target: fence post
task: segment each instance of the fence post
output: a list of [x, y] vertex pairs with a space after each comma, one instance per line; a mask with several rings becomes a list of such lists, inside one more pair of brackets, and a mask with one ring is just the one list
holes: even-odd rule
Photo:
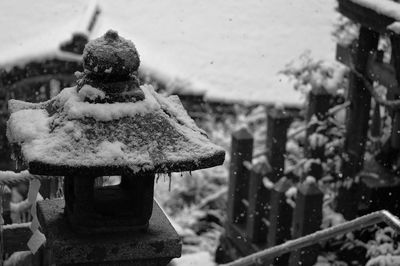
[[[292, 185], [291, 181], [285, 177], [283, 177], [276, 183], [271, 193], [271, 201], [270, 199], [271, 208], [269, 217], [270, 225], [268, 232], [267, 246], [270, 247], [283, 243], [291, 239], [291, 230], [290, 230], [292, 223], [293, 207], [288, 204], [286, 199], [286, 194], [285, 194]], [[273, 265], [278, 266], [285, 266], [288, 264], [289, 254], [285, 254], [281, 256], [274, 259]], [[266, 263], [268, 265], [272, 264], [272, 260]]]
[[[249, 205], [247, 219], [247, 233], [250, 240], [254, 243], [265, 243], [267, 239], [268, 225], [269, 223], [268, 219], [270, 207], [270, 189], [263, 184], [263, 174], [252, 172], [250, 177], [249, 196]], [[267, 139], [266, 143], [267, 155], [267, 159], [272, 168], [266, 177], [273, 183], [277, 181], [282, 176], [284, 168], [284, 156], [286, 152], [287, 130], [291, 122], [291, 118], [284, 110], [276, 109], [271, 109], [267, 111]]]
[[274, 184], [280, 177], [282, 177], [284, 170], [284, 165], [286, 150], [287, 135], [287, 131], [292, 119], [286, 111], [279, 109], [273, 109], [267, 110], [267, 135], [266, 144], [267, 154], [267, 158], [272, 168], [272, 172], [269, 178]]
[[249, 194], [248, 201], [249, 203], [247, 219], [247, 235], [250, 241], [257, 244], [266, 242], [266, 238], [268, 230], [268, 214], [270, 207], [270, 190], [263, 184], [263, 180], [264, 176], [260, 173], [254, 171], [251, 171], [249, 187]]
[[[400, 46], [400, 37], [397, 35], [393, 35], [392, 37], [391, 35], [392, 56], [392, 60], [394, 64], [395, 74], [395, 75], [399, 85], [400, 83], [400, 50], [399, 52]], [[391, 141], [392, 147], [399, 151], [400, 147], [400, 112], [399, 110], [395, 110], [393, 116], [392, 128], [391, 137]], [[400, 99], [400, 95], [396, 94], [395, 97], [397, 100]]]
[[381, 129], [382, 125], [380, 109], [380, 105], [376, 102], [374, 107], [372, 121], [370, 129], [371, 131], [371, 136], [374, 138], [379, 138], [381, 135]]
[[253, 138], [247, 129], [243, 128], [232, 134], [231, 153], [230, 172], [228, 194], [228, 223], [241, 225], [245, 223], [247, 215], [247, 206], [243, 205], [243, 201], [248, 199], [249, 180], [250, 172], [243, 164], [245, 161], [252, 162], [253, 142]]
[[[293, 218], [292, 237], [293, 239], [313, 233], [316, 231], [320, 230], [322, 219], [322, 214], [323, 192], [320, 190], [315, 182], [310, 182], [307, 180], [299, 185], [296, 200], [296, 205], [293, 214]], [[314, 265], [318, 255], [318, 245], [314, 245], [309, 247], [294, 251], [290, 254], [289, 265], [291, 266], [306, 265]]]
[[[308, 123], [311, 119], [314, 114], [316, 116], [318, 120], [323, 120], [325, 117], [330, 107], [330, 102], [332, 98], [332, 96], [322, 88], [321, 88], [314, 90], [310, 91], [309, 95], [308, 96], [308, 107], [306, 116], [306, 120]], [[312, 132], [315, 131], [315, 127], [313, 131], [311, 126], [308, 130]]]
[[[350, 73], [349, 96], [351, 103], [347, 113], [347, 118], [344, 151], [344, 160], [342, 168], [343, 179], [353, 178], [362, 168], [365, 149], [365, 144], [367, 136], [369, 116], [371, 104], [371, 96], [369, 92], [365, 87], [363, 81], [353, 73]], [[357, 71], [366, 76], [369, 55], [377, 48], [379, 38], [379, 34], [370, 29], [362, 26], [360, 30], [354, 61], [354, 66]], [[357, 215], [358, 205], [357, 192], [357, 186], [354, 182], [350, 188], [342, 186], [339, 190], [337, 200], [337, 211], [342, 213], [346, 220], [354, 219]]]
[[[313, 90], [309, 93], [308, 98], [309, 99], [307, 112], [306, 119], [307, 125], [311, 120], [314, 115], [318, 121], [326, 120], [326, 115], [330, 107], [332, 96], [322, 88], [317, 89], [319, 90]], [[311, 147], [310, 142], [310, 137], [317, 129], [318, 125], [314, 125], [307, 128], [306, 133], [306, 145], [305, 149], [307, 158], [319, 159], [323, 162], [325, 155], [325, 145], [315, 147]], [[310, 170], [308, 174], [314, 177], [318, 180], [322, 177], [323, 172], [322, 167], [320, 163], [312, 162], [310, 166]]]

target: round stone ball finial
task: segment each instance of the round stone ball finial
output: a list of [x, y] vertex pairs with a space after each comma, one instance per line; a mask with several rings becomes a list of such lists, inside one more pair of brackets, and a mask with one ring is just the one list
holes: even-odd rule
[[119, 37], [118, 32], [113, 30], [109, 30], [105, 33], [104, 38], [108, 41], [117, 41]]
[[117, 31], [109, 30], [103, 36], [89, 42], [85, 47], [83, 54], [83, 64], [85, 71], [90, 73], [92, 75], [104, 77], [108, 79], [121, 80], [127, 79], [132, 74], [139, 68], [140, 62], [139, 55], [134, 45], [131, 41], [119, 36]]

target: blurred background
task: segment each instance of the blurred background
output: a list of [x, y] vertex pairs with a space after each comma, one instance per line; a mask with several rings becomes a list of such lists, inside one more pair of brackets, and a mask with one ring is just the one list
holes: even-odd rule
[[[263, 152], [265, 145], [265, 108], [278, 107], [299, 114], [306, 100], [305, 94], [310, 90], [309, 83], [303, 86], [292, 76], [295, 71], [312, 62], [329, 62], [334, 61], [337, 37], [337, 25], [341, 19], [335, 10], [337, 3], [333, 0], [249, 0], [245, 1], [229, 0], [204, 1], [184, 0], [159, 0], [147, 1], [113, 0], [84, 1], [80, 0], [60, 1], [43, 0], [37, 1], [20, 0], [0, 2], [0, 170], [16, 170], [6, 138], [7, 100], [14, 99], [36, 102], [48, 99], [75, 82], [74, 72], [82, 70], [81, 55], [85, 44], [90, 40], [101, 36], [109, 29], [116, 30], [123, 37], [133, 41], [140, 55], [141, 63], [139, 70], [142, 83], [152, 83], [158, 92], [165, 94], [178, 94], [189, 113], [199, 126], [206, 130], [211, 140], [228, 150], [225, 165], [211, 169], [157, 178], [156, 197], [170, 216], [174, 226], [183, 239], [183, 258], [174, 261], [173, 265], [213, 265], [215, 251], [224, 228], [231, 133], [244, 126], [252, 131], [255, 140], [254, 153]], [[9, 187], [13, 203], [23, 202], [26, 197], [27, 186]], [[8, 210], [8, 223], [25, 220], [19, 215], [11, 212], [22, 209]], [[295, 141], [287, 145], [293, 153], [299, 153]], [[105, 185], [117, 182], [114, 177], [103, 177]], [[331, 74], [330, 62], [322, 67]], [[338, 89], [336, 78], [332, 77], [334, 90]]]

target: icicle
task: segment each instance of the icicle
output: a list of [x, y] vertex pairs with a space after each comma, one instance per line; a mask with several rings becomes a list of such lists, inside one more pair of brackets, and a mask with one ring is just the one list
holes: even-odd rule
[[169, 189], [168, 189], [170, 193], [171, 189], [171, 179], [172, 181], [171, 175], [172, 177], [171, 172], [168, 173], [169, 181]]

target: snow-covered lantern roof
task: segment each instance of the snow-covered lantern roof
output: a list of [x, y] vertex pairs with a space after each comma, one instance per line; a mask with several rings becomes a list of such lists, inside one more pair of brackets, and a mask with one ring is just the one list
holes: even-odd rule
[[[82, 216], [89, 208], [80, 206], [93, 206], [94, 212], [102, 215], [91, 215], [92, 219], [99, 218], [101, 222], [94, 225], [103, 224], [104, 215], [120, 226], [121, 218], [115, 219], [116, 208], [125, 214], [130, 213], [135, 219], [127, 224], [136, 228], [146, 227], [151, 213], [155, 173], [169, 173], [179, 171], [189, 171], [216, 166], [223, 163], [225, 153], [223, 149], [211, 143], [204, 131], [197, 127], [193, 120], [187, 114], [177, 96], [166, 97], [158, 94], [149, 84], [140, 86], [136, 73], [140, 63], [138, 54], [133, 43], [119, 36], [117, 32], [109, 30], [104, 36], [90, 42], [86, 46], [84, 52], [84, 72], [76, 74], [78, 78], [77, 86], [63, 89], [58, 95], [47, 101], [39, 103], [31, 103], [15, 100], [9, 100], [9, 109], [11, 113], [7, 126], [7, 136], [32, 174], [64, 176], [66, 211], [72, 225], [78, 228], [89, 226], [91, 232], [96, 230], [92, 222], [88, 222], [87, 215]], [[99, 192], [92, 193], [96, 176], [122, 175], [121, 190], [128, 189], [130, 193], [121, 192], [115, 200], [110, 208], [96, 202], [96, 196]], [[133, 203], [129, 195], [135, 195], [137, 203]], [[143, 211], [143, 206], [148, 206], [147, 211]], [[101, 205], [103, 210], [95, 209]], [[99, 201], [105, 198], [98, 196]], [[125, 205], [121, 200], [130, 203]], [[81, 231], [88, 232], [87, 228]]]
[[137, 172], [146, 172], [167, 173], [177, 171], [188, 171], [220, 165], [224, 159], [224, 150], [209, 141], [204, 131], [198, 128], [183, 108], [177, 96], [166, 97], [157, 94], [150, 85], [140, 86], [136, 75], [132, 74], [137, 71], [140, 61], [133, 43], [122, 38], [115, 31], [108, 31], [104, 36], [88, 43], [84, 52], [84, 73], [80, 73], [77, 86], [64, 89], [60, 94], [48, 101], [36, 104], [13, 100], [8, 103], [12, 113], [8, 123], [8, 137], [10, 142], [20, 145], [23, 159], [28, 163], [30, 173], [44, 175], [64, 175], [69, 171], [89, 169], [103, 175], [122, 173], [127, 169]]

